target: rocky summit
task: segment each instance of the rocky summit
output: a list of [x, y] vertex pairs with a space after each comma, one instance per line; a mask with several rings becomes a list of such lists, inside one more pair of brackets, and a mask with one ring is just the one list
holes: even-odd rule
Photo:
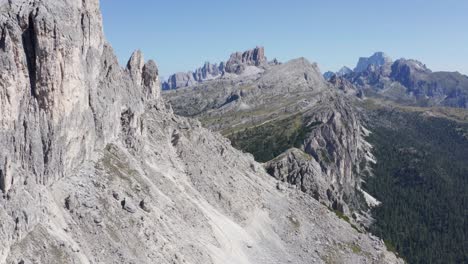
[[383, 66], [387, 64], [391, 64], [391, 60], [385, 53], [381, 52], [377, 52], [372, 55], [373, 56], [367, 57], [363, 57], [359, 58], [359, 60], [355, 68], [354, 67], [354, 72], [361, 72], [365, 71], [370, 67], [368, 66], [378, 67]]
[[270, 62], [268, 62], [264, 54], [264, 47], [256, 47], [256, 48], [242, 52], [236, 52], [231, 55], [228, 61], [217, 64], [213, 64], [206, 62], [203, 67], [198, 68], [192, 72], [180, 72], [169, 76], [168, 80], [162, 83], [162, 90], [171, 90], [195, 85], [203, 82], [225, 77], [228, 78], [234, 76], [244, 76], [261, 71], [269, 64], [276, 65], [280, 63], [276, 59]]
[[256, 47], [255, 49], [243, 52], [237, 52], [231, 55], [229, 59], [226, 64], [226, 72], [231, 73], [241, 74], [247, 66], [260, 66], [267, 62], [264, 52], [264, 47]]
[[167, 90], [190, 86], [207, 80], [215, 79], [219, 77], [224, 73], [225, 69], [224, 62], [217, 64], [211, 64], [208, 62], [206, 62], [203, 67], [198, 68], [193, 72], [182, 72], [176, 73], [170, 76], [169, 76], [168, 80], [162, 83], [162, 89]]
[[[376, 56], [377, 53], [367, 59], [361, 58], [354, 72], [343, 76], [356, 87], [363, 96], [390, 100], [400, 104], [425, 107], [440, 106], [460, 108], [467, 108], [468, 88], [468, 77], [457, 72], [433, 72], [421, 62], [411, 59], [399, 59], [393, 62], [386, 56]], [[364, 70], [363, 64], [368, 65]]]
[[[139, 50], [134, 53], [124, 68], [120, 67], [111, 46], [104, 38], [98, 0], [18, 0], [12, 1], [0, 0], [0, 140], [2, 147], [0, 151], [0, 263], [306, 263], [399, 263], [403, 261], [386, 249], [383, 241], [368, 233], [359, 231], [306, 193], [290, 188], [271, 176], [251, 156], [233, 148], [227, 138], [202, 127], [198, 121], [174, 114], [161, 98], [158, 68], [152, 60], [146, 61]], [[249, 76], [243, 89], [232, 89], [225, 106], [246, 107], [235, 103], [246, 94], [256, 95], [258, 89], [271, 91], [266, 96], [279, 95], [276, 74], [262, 74], [264, 69], [253, 71], [250, 67], [261, 68], [266, 61], [261, 48], [251, 52], [233, 55], [225, 67], [225, 72]], [[283, 83], [297, 82], [290, 90], [298, 93], [320, 92], [328, 86], [314, 64], [300, 58], [290, 64], [276, 65], [287, 77]], [[357, 138], [347, 136], [340, 125], [341, 118], [354, 115], [344, 108], [338, 111], [326, 110], [315, 119], [322, 122], [320, 138], [307, 144], [305, 150], [327, 149], [329, 137], [350, 140], [358, 147]], [[199, 76], [203, 78], [216, 75], [216, 67], [206, 65]], [[340, 101], [327, 92], [320, 98], [341, 105]], [[336, 156], [357, 154], [330, 149]], [[339, 166], [329, 172], [346, 170], [345, 161]], [[296, 109], [309, 102], [305, 101], [290, 106]], [[301, 66], [301, 71], [292, 71], [292, 65]], [[323, 171], [322, 164], [310, 163]], [[251, 98], [245, 104], [253, 107]], [[213, 83], [227, 81], [215, 79]]]

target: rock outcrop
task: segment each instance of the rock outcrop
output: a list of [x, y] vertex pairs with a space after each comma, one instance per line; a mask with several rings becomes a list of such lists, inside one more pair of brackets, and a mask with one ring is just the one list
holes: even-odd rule
[[391, 69], [390, 78], [396, 80], [403, 85], [410, 88], [415, 87], [418, 83], [419, 80], [423, 79], [432, 72], [425, 65], [418, 61], [414, 60], [399, 59], [392, 64]]
[[248, 66], [261, 66], [267, 63], [267, 59], [264, 52], [264, 47], [256, 47], [255, 49], [242, 52], [237, 52], [231, 55], [229, 60], [226, 62], [226, 66], [225, 70], [229, 73], [241, 74]]
[[310, 131], [304, 139], [299, 149], [293, 148], [265, 164], [268, 173], [278, 179], [293, 185], [312, 196], [329, 207], [349, 215], [366, 214], [370, 205], [366, 204], [361, 188], [362, 174], [371, 174], [370, 165], [375, 161], [371, 153], [371, 146], [366, 142], [365, 137], [368, 132], [363, 126], [359, 114], [347, 99], [335, 97], [327, 103], [314, 106], [303, 114], [305, 120], [309, 120], [306, 126]]
[[255, 49], [242, 52], [238, 52], [231, 54], [230, 59], [226, 62], [222, 62], [218, 64], [212, 64], [206, 61], [203, 67], [198, 68], [192, 72], [181, 72], [171, 75], [162, 85], [163, 90], [170, 90], [187, 87], [202, 83], [208, 81], [224, 77], [228, 79], [241, 75], [245, 72], [248, 67], [253, 68], [246, 74], [257, 73], [269, 65], [276, 65], [280, 64], [276, 59], [269, 63], [264, 54], [264, 47], [256, 47]]
[[367, 57], [363, 57], [359, 58], [359, 60], [355, 68], [354, 67], [354, 72], [358, 72], [357, 73], [365, 71], [371, 66], [375, 67], [379, 67], [383, 66], [387, 64], [391, 64], [392, 62], [391, 60], [385, 53], [381, 52], [377, 52], [372, 55], [373, 56]]
[[167, 90], [176, 89], [184, 87], [191, 86], [204, 81], [209, 80], [215, 79], [221, 77], [224, 72], [224, 62], [222, 62], [218, 65], [219, 64], [213, 64], [206, 62], [203, 67], [198, 68], [193, 72], [181, 72], [171, 75], [166, 82], [163, 82], [162, 87], [163, 90]]
[[197, 69], [194, 73], [195, 79], [199, 82], [206, 80], [214, 79], [215, 78], [223, 74], [224, 70], [224, 62], [222, 62], [218, 65], [219, 64], [212, 64], [208, 62], [206, 62], [203, 67]]
[[0, 1], [0, 97], [1, 123], [0, 178], [1, 186], [0, 207], [0, 263], [305, 263], [316, 262], [363, 263], [396, 263], [401, 261], [385, 249], [383, 242], [371, 235], [359, 233], [309, 196], [290, 190], [277, 190], [277, 181], [270, 177], [252, 157], [232, 148], [226, 139], [201, 127], [197, 121], [176, 116], [164, 105], [159, 94], [158, 70], [154, 62], [144, 60], [141, 52], [135, 52], [124, 69], [120, 67], [110, 45], [104, 40], [98, 0], [20, 0], [16, 1]]
[[323, 75], [323, 76], [327, 81], [331, 79], [336, 73], [331, 71], [326, 71]]
[[343, 66], [340, 70], [336, 72], [328, 71], [323, 74], [323, 76], [327, 81], [331, 80], [334, 76], [338, 77], [342, 77], [349, 74], [353, 73], [353, 70], [345, 66]]
[[175, 89], [183, 87], [191, 86], [197, 83], [193, 73], [191, 72], [180, 72], [169, 76], [169, 77], [167, 81], [163, 83], [162, 88], [164, 90], [168, 90]]
[[335, 88], [342, 91], [347, 94], [357, 95], [358, 97], [362, 97], [360, 92], [349, 80], [342, 76], [334, 75], [328, 80], [331, 85]]

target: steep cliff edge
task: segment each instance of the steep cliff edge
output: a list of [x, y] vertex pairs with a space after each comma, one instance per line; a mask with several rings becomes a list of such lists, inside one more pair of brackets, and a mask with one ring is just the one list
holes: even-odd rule
[[62, 1], [56, 3], [52, 1], [35, 1], [28, 3], [22, 1], [8, 2], [3, 1], [0, 25], [2, 47], [1, 52], [0, 83], [3, 88], [0, 101], [2, 132], [1, 140], [4, 147], [0, 151], [2, 178], [2, 189], [5, 193], [14, 185], [22, 185], [32, 182], [42, 184], [49, 184], [69, 173], [80, 163], [91, 157], [94, 149], [101, 148], [118, 137], [120, 129], [120, 114], [126, 109], [139, 115], [143, 112], [145, 102], [159, 99], [159, 82], [156, 64], [151, 61], [145, 64], [139, 51], [134, 54], [125, 70], [121, 70], [110, 46], [106, 44], [102, 34], [101, 19], [98, 4], [94, 1]]
[[226, 139], [201, 127], [197, 121], [178, 117], [165, 107], [159, 94], [158, 69], [153, 61], [144, 62], [141, 52], [134, 52], [125, 69], [120, 68], [111, 48], [104, 39], [98, 0], [63, 0], [10, 1], [0, 0], [0, 105], [1, 115], [0, 185], [2, 194], [0, 198], [0, 263], [289, 263], [329, 262], [352, 263], [393, 263], [401, 261], [386, 250], [382, 242], [369, 234], [360, 234], [310, 197], [294, 190], [277, 190], [276, 183], [252, 157], [232, 148]]

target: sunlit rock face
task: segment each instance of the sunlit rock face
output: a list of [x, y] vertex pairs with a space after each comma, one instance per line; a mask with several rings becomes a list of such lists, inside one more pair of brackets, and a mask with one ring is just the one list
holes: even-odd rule
[[6, 1], [0, 2], [0, 126], [0, 190], [0, 263], [263, 263], [358, 262], [396, 263], [398, 258], [386, 251], [382, 242], [367, 234], [360, 234], [310, 197], [294, 190], [277, 190], [276, 183], [252, 157], [232, 148], [228, 140], [204, 128], [196, 121], [173, 115], [160, 98], [158, 70], [155, 62], [145, 61], [141, 52], [135, 52], [124, 69], [120, 67], [110, 45], [104, 40], [98, 0], [66, 0]]

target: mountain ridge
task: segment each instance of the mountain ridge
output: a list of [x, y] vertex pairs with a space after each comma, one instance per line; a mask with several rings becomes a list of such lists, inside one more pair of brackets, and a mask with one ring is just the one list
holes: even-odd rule
[[0, 122], [1, 126], [0, 139], [4, 148], [0, 149], [0, 220], [0, 262], [5, 263], [224, 263], [287, 263], [330, 262], [351, 263], [362, 262], [393, 263], [402, 261], [386, 249], [382, 241], [368, 233], [360, 233], [325, 207], [308, 196], [289, 188], [277, 188], [278, 184], [252, 157], [233, 148], [227, 139], [202, 127], [198, 121], [175, 115], [161, 98], [157, 65], [151, 61], [145, 61], [141, 52], [134, 52], [125, 68], [121, 68], [112, 48], [104, 38], [98, 0], [64, 0], [4, 1], [0, 2], [0, 44]]
[[457, 72], [440, 71], [432, 72], [426, 65], [419, 61], [412, 59], [406, 59], [402, 58], [394, 61], [382, 52], [377, 52], [369, 57], [361, 57], [358, 62], [354, 70], [343, 75], [338, 73], [328, 72], [324, 73], [324, 77], [335, 84], [340, 79], [348, 79], [346, 80], [356, 87], [347, 89], [348, 90], [355, 90], [355, 93], [362, 97], [379, 98], [384, 98], [402, 104], [417, 106], [443, 106], [463, 108], [467, 108], [468, 88], [467, 76]]
[[[448, 259], [452, 262], [462, 262], [466, 257], [460, 249], [463, 245], [463, 209], [448, 209], [446, 205], [456, 208], [460, 204], [448, 202], [461, 199], [453, 197], [463, 194], [464, 183], [461, 177], [466, 169], [463, 158], [463, 147], [466, 143], [466, 111], [461, 104], [448, 104], [447, 98], [453, 92], [453, 98], [463, 99], [463, 93], [465, 76], [455, 73], [433, 72], [419, 61], [402, 59], [392, 61], [381, 53], [375, 63], [370, 60], [361, 60], [362, 72], [351, 72], [341, 76], [332, 72], [328, 79], [321, 74], [317, 66], [302, 58], [289, 61], [279, 66], [272, 66], [250, 77], [227, 80], [208, 81], [201, 84], [163, 93], [163, 97], [172, 105], [176, 113], [198, 118], [204, 126], [220, 132], [231, 140], [234, 147], [252, 154], [256, 160], [262, 162], [268, 174], [279, 181], [278, 189], [290, 188], [297, 189], [328, 207], [360, 230], [371, 230], [384, 238], [388, 246], [402, 253], [409, 262], [424, 263]], [[457, 144], [457, 156], [446, 152], [442, 157], [437, 151], [443, 144], [443, 149], [450, 148], [450, 144]], [[449, 231], [437, 224], [448, 214], [452, 214]], [[442, 253], [434, 248], [447, 248]], [[454, 166], [449, 165], [452, 156]], [[424, 159], [431, 157], [431, 163]], [[437, 181], [437, 188], [431, 185]], [[427, 101], [419, 101], [423, 96]], [[419, 143], [418, 138], [426, 143]]]
[[236, 52], [232, 53], [226, 62], [221, 62], [218, 64], [212, 64], [208, 62], [205, 62], [204, 66], [188, 72], [180, 72], [173, 74], [168, 77], [168, 80], [162, 83], [162, 89], [167, 90], [176, 89], [191, 86], [202, 82], [225, 77], [225, 75], [234, 75], [234, 76], [243, 74], [249, 67], [259, 68], [253, 71], [260, 71], [269, 64], [279, 64], [279, 62], [275, 59], [269, 63], [265, 55], [264, 47], [258, 46], [253, 49], [242, 52]]

